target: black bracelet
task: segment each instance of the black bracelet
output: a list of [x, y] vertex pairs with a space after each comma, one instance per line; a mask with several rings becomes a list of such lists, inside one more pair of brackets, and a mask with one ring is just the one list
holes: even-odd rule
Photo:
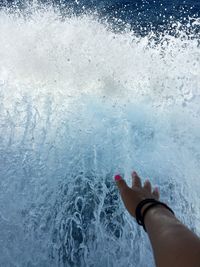
[[136, 216], [136, 220], [139, 225], [143, 225], [143, 221], [141, 211], [144, 205], [148, 204], [149, 203], [154, 203], [158, 201], [154, 199], [145, 199], [141, 201], [137, 206], [135, 212]]
[[[147, 215], [148, 210], [149, 210], [153, 207], [157, 205], [159, 205], [163, 206], [174, 214], [173, 210], [166, 205], [165, 203], [158, 201], [154, 199], [145, 199], [143, 200], [137, 205], [135, 213], [136, 215], [136, 219], [138, 224], [142, 226], [143, 226], [143, 227], [146, 232], [146, 229], [144, 224], [144, 220], [146, 213]], [[142, 212], [141, 211], [143, 207], [147, 204], [148, 204], [151, 203], [151, 205], [147, 206], [144, 211], [142, 215]]]

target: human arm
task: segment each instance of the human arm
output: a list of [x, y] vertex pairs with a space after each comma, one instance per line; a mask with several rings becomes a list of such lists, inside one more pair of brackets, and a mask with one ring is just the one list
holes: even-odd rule
[[[156, 205], [148, 210], [145, 217], [144, 222], [147, 232], [151, 242], [154, 254], [155, 261], [157, 267], [200, 267], [200, 239], [191, 231], [178, 220], [169, 210], [164, 207], [160, 205]], [[128, 187], [124, 180], [118, 175], [116, 180], [121, 196], [126, 208], [133, 217], [135, 217], [135, 210], [138, 204], [144, 199], [149, 198], [153, 198], [159, 201], [159, 193], [157, 188], [152, 191], [151, 184], [148, 180], [144, 183], [144, 186], [142, 186], [140, 177], [134, 172], [132, 175], [132, 187]]]

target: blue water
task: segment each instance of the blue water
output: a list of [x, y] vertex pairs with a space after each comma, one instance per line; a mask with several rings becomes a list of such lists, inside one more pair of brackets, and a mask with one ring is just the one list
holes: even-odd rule
[[200, 210], [199, 181], [200, 153], [199, 125], [200, 113], [200, 56], [199, 43], [200, 7], [197, 1], [80, 1], [51, 2], [39, 1], [2, 1], [0, 12], [0, 266], [7, 267], [62, 267], [113, 267], [153, 267], [154, 263], [150, 244], [146, 235], [129, 215], [124, 208], [113, 180], [114, 173], [122, 173], [129, 184], [132, 169], [136, 169], [143, 179], [148, 178], [160, 188], [162, 200], [171, 206], [179, 218], [198, 234], [200, 234]]

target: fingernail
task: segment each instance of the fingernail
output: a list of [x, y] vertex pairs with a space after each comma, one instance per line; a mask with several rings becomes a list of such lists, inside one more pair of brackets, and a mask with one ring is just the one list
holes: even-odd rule
[[157, 187], [155, 187], [155, 191], [158, 192], [159, 192], [159, 188]]
[[133, 176], [137, 176], [137, 174], [134, 170], [132, 173]]
[[115, 177], [115, 181], [118, 181], [122, 179], [123, 178], [119, 175], [115, 175], [114, 179]]

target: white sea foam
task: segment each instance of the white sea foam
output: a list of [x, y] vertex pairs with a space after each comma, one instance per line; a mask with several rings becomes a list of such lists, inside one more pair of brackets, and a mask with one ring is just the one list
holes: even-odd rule
[[197, 39], [189, 37], [181, 31], [178, 38], [166, 34], [160, 40], [153, 41], [153, 33], [146, 37], [139, 37], [128, 29], [121, 33], [115, 33], [96, 19], [88, 15], [61, 19], [59, 15], [51, 9], [35, 12], [25, 18], [0, 11], [0, 177], [0, 251], [0, 266], [154, 266], [149, 243], [145, 235], [141, 233], [122, 205], [113, 182], [113, 173], [122, 172], [128, 181], [132, 169], [136, 169], [144, 178], [149, 177], [156, 184], [160, 186], [162, 199], [170, 204], [180, 218], [198, 233], [200, 233], [199, 192], [200, 143], [199, 138], [200, 129], [199, 122], [200, 110], [199, 106], [200, 84], [200, 52]]

